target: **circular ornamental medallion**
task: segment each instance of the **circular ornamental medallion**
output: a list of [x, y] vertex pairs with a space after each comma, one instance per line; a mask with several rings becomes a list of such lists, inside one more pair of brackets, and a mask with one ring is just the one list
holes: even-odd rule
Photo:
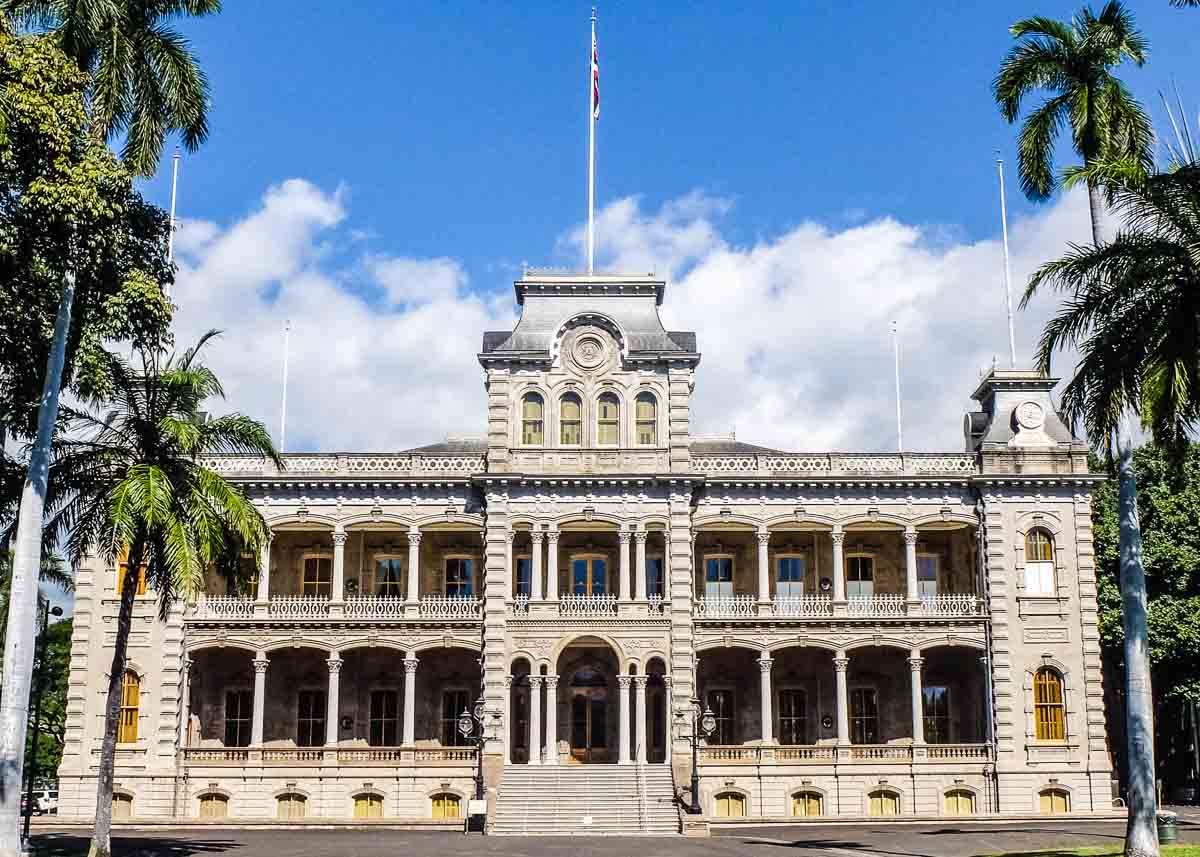
[[1043, 408], [1037, 403], [1032, 401], [1026, 401], [1017, 406], [1016, 411], [1016, 418], [1019, 425], [1022, 429], [1029, 430], [1035, 430], [1041, 427], [1044, 423], [1045, 416]]
[[607, 348], [605, 342], [597, 334], [589, 332], [579, 336], [574, 344], [572, 356], [577, 365], [586, 370], [596, 369], [604, 362], [607, 356]]

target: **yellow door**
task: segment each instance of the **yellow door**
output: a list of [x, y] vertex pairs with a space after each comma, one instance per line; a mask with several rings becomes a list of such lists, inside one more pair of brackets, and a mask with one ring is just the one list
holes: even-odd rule
[[745, 817], [745, 799], [742, 795], [735, 793], [723, 793], [716, 796], [716, 815], [719, 817]]
[[120, 794], [114, 794], [112, 800], [112, 818], [128, 818], [132, 816], [132, 797]]
[[202, 796], [200, 804], [200, 818], [222, 818], [227, 817], [227, 809], [228, 801], [223, 795], [213, 794]]
[[1043, 814], [1063, 814], [1069, 812], [1069, 795], [1065, 790], [1057, 789], [1048, 789], [1040, 793], [1040, 809]]
[[973, 793], [964, 789], [956, 789], [946, 792], [944, 802], [944, 814], [954, 816], [973, 815], [975, 811], [975, 797]]
[[370, 794], [363, 794], [355, 797], [354, 812], [354, 817], [366, 819], [382, 817], [382, 798], [376, 795]]
[[432, 817], [436, 819], [449, 818], [460, 818], [460, 798], [456, 795], [446, 793], [442, 793], [432, 797]]
[[800, 792], [793, 796], [793, 800], [792, 804], [794, 816], [811, 817], [821, 816], [821, 799], [820, 795], [814, 792]]
[[877, 791], [870, 794], [869, 816], [893, 816], [899, 814], [899, 799], [897, 795], [891, 792]]

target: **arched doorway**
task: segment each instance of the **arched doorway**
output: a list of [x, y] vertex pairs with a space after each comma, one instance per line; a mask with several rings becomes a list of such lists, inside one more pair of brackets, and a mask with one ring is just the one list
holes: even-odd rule
[[560, 654], [557, 666], [559, 678], [556, 703], [563, 716], [559, 718], [558, 737], [567, 743], [566, 759], [570, 763], [606, 763], [618, 761], [620, 741], [629, 739], [619, 734], [620, 718], [620, 700], [629, 702], [628, 695], [618, 694], [619, 661], [612, 649], [602, 640], [592, 637], [584, 637], [571, 643]]

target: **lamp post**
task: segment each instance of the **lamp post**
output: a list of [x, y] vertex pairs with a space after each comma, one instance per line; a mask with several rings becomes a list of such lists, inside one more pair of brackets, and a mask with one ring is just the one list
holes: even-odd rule
[[690, 814], [699, 815], [702, 811], [699, 799], [698, 748], [701, 737], [706, 739], [716, 731], [716, 718], [710, 707], [702, 707], [700, 700], [693, 697], [689, 702], [689, 708], [681, 707], [676, 710], [676, 718], [681, 721], [690, 709], [691, 719], [691, 730], [690, 737], [692, 752], [691, 792], [692, 802], [689, 810]]
[[42, 605], [40, 620], [40, 630], [35, 642], [35, 667], [33, 691], [34, 700], [32, 738], [29, 762], [27, 766], [27, 782], [22, 835], [25, 851], [29, 850], [29, 842], [31, 817], [33, 809], [35, 783], [37, 775], [37, 754], [40, 737], [40, 719], [45, 663], [45, 638], [51, 614], [57, 617], [64, 615], [60, 606], [51, 607], [46, 600]]

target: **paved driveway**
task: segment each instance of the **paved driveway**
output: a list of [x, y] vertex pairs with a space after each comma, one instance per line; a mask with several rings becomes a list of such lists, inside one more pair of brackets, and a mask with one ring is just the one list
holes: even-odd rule
[[[967, 827], [945, 824], [844, 825], [749, 828], [719, 831], [710, 839], [591, 837], [484, 837], [436, 832], [415, 832], [362, 828], [283, 830], [215, 830], [211, 828], [121, 831], [114, 843], [114, 857], [342, 857], [454, 857], [458, 855], [500, 855], [510, 857], [774, 857], [803, 854], [807, 857], [950, 857], [1067, 846], [1117, 844], [1123, 838], [1123, 822], [1078, 822], [1063, 824], [1003, 824]], [[87, 838], [81, 831], [44, 829], [33, 836], [37, 857], [76, 857], [87, 853]], [[1200, 822], [1181, 818], [1181, 841], [1200, 842]]]

